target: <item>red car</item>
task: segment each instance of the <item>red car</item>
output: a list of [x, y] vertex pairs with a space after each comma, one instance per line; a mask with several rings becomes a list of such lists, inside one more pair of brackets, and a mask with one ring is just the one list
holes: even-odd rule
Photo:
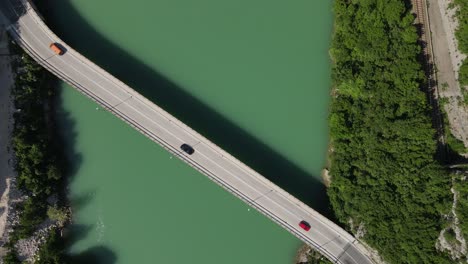
[[311, 227], [309, 223], [303, 220], [303, 222], [302, 220], [299, 224], [300, 227], [306, 231], [309, 231]]

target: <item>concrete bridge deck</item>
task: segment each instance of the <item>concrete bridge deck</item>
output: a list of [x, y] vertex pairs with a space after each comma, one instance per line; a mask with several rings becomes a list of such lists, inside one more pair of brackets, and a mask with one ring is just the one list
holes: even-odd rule
[[[110, 74], [81, 55], [61, 40], [49, 29], [29, 2], [20, 0], [2, 0], [0, 10], [8, 24], [8, 30], [17, 43], [40, 64], [54, 74], [151, 139], [182, 160], [208, 177], [216, 183], [262, 213], [297, 237], [317, 250], [335, 263], [350, 263], [361, 264], [372, 263], [368, 257], [369, 253], [353, 236], [253, 170], [165, 111]], [[66, 50], [65, 55], [59, 56], [50, 51], [49, 45], [54, 42], [60, 43]], [[188, 155], [179, 148], [185, 142], [195, 149], [194, 155]], [[310, 231], [306, 232], [297, 225], [303, 219], [312, 225]]]

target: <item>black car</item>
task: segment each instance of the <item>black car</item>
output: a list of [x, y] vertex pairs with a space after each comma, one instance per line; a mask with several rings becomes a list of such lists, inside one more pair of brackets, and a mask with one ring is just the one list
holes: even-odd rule
[[186, 144], [182, 144], [180, 148], [185, 152], [190, 155], [194, 153], [194, 150], [190, 145]]

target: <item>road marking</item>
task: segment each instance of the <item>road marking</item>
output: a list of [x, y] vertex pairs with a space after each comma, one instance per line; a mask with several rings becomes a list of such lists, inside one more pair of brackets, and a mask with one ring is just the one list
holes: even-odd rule
[[[108, 73], [101, 69], [96, 65], [91, 62], [89, 65], [76, 57], [72, 53], [70, 57], [72, 57], [82, 63], [85, 64], [86, 68], [97, 74], [105, 80], [110, 82], [111, 84], [115, 84], [116, 86], [117, 87], [126, 92], [129, 93], [125, 87], [126, 85], [121, 82], [118, 83], [118, 84], [113, 81], [113, 79], [107, 77], [105, 74], [109, 74]], [[244, 173], [251, 176], [255, 181], [260, 183], [264, 185], [271, 184], [273, 184], [271, 182], [265, 181], [255, 175], [256, 174], [253, 175], [246, 170], [249, 170], [255, 173], [257, 173], [256, 172], [249, 168], [244, 168], [238, 164], [237, 159], [236, 161], [234, 157], [230, 156], [231, 158], [228, 163], [229, 164], [233, 164], [235, 168], [239, 169]], [[150, 118], [146, 115], [136, 109], [128, 103], [124, 102], [119, 103], [124, 104], [133, 109], [143, 117], [148, 120], [152, 123], [165, 130], [168, 134], [169, 135], [175, 138], [180, 140], [181, 139], [175, 135], [177, 134], [174, 134], [157, 123], [156, 123]], [[119, 99], [121, 99], [120, 98], [109, 92], [109, 90], [98, 84], [95, 81], [91, 80], [85, 75], [79, 71], [74, 67], [72, 65], [68, 65], [62, 58], [59, 58], [61, 61], [71, 68], [77, 73], [83, 76], [91, 82], [96, 84], [97, 86], [101, 87], [102, 91], [104, 91], [108, 93], [113, 97]], [[169, 123], [170, 122], [172, 121], [167, 117], [167, 115], [171, 115], [162, 111], [156, 111], [159, 110], [163, 110], [161, 109], [155, 109], [148, 106], [151, 106], [147, 104], [137, 98], [136, 100], [143, 104], [143, 106], [144, 106], [153, 112], [157, 113], [158, 115], [164, 119], [168, 119]], [[217, 163], [212, 160], [205, 155], [201, 153], [199, 154], [204, 157], [213, 164], [219, 167], [236, 178], [237, 179], [245, 183], [241, 178], [237, 177], [233, 174], [225, 169]], [[185, 135], [188, 135], [189, 138], [193, 138], [198, 139], [198, 137], [189, 130], [188, 132], [185, 128], [185, 127], [178, 124], [174, 124], [180, 129], [185, 132]], [[307, 210], [309, 208], [304, 208], [299, 204], [295, 204], [295, 203], [291, 201], [280, 192], [275, 192], [283, 196], [284, 201], [286, 201], [296, 205], [303, 210]], [[214, 152], [214, 154], [220, 155], [223, 159], [225, 157], [217, 151], [211, 146], [207, 143], [204, 142], [204, 146], [205, 145]], [[315, 219], [315, 220], [323, 225], [328, 226], [330, 226], [323, 222], [317, 217], [312, 215], [308, 212], [306, 212], [306, 214]], [[184, 159], [188, 159], [190, 160], [205, 170], [210, 171], [205, 168], [206, 167], [201, 166], [194, 160], [185, 156], [184, 155]], [[25, 23], [23, 23], [25, 28], [32, 33], [31, 35], [35, 38], [41, 42], [39, 38], [27, 27]], [[118, 111], [123, 116], [127, 118], [129, 118], [128, 116], [119, 110], [118, 110], [117, 109], [113, 111]], [[276, 204], [281, 207], [283, 207], [271, 198], [268, 200]], [[102, 72], [98, 72], [92, 67], [90, 66], [95, 66], [99, 69], [103, 71]], [[150, 134], [156, 138], [158, 138], [153, 132], [148, 130], [149, 135]], [[343, 253], [350, 256], [353, 260], [355, 259], [344, 250]], [[220, 179], [217, 175], [211, 172], [210, 173], [214, 175], [213, 177]], [[284, 208], [287, 211], [291, 214], [295, 216], [297, 216], [297, 215]], [[245, 185], [247, 186], [254, 190], [258, 192], [257, 190], [252, 188], [249, 184]], [[95, 94], [88, 90], [85, 87], [85, 91], [86, 90], [92, 94]], [[136, 123], [138, 123], [136, 121], [130, 118], [129, 120], [131, 120]], [[167, 142], [168, 146], [175, 148], [168, 143], [170, 142]], [[322, 236], [326, 238], [323, 234], [318, 231]], [[270, 212], [273, 216], [277, 217], [276, 215]], [[40, 23], [35, 23], [37, 24], [42, 26], [42, 24]], [[36, 54], [40, 57], [41, 57], [40, 53]], [[331, 231], [332, 230], [337, 233], [332, 227]], [[50, 38], [50, 36], [46, 34], [47, 37]], [[49, 32], [51, 30], [47, 31], [45, 32]], [[341, 249], [342, 248], [338, 246], [338, 248], [340, 248]], [[143, 128], [139, 128], [137, 129], [141, 129]], [[229, 188], [233, 188], [232, 186]], [[99, 98], [102, 100], [104, 99]], [[246, 197], [248, 196], [243, 195]], [[26, 40], [25, 43], [27, 43]], [[266, 194], [265, 197], [267, 197]], [[285, 223], [287, 223], [286, 220]], [[359, 249], [358, 252], [360, 252]], [[146, 130], [148, 129], [143, 129]], [[280, 219], [282, 218], [277, 218]]]
[[[185, 142], [185, 141], [158, 123], [154, 121], [145, 114], [140, 111], [125, 101], [131, 98], [122, 99], [111, 92], [109, 90], [87, 76], [77, 69], [77, 68], [70, 64], [61, 57], [55, 57], [58, 59], [69, 67], [74, 71], [89, 81], [89, 82], [94, 83], [96, 87], [100, 87], [102, 91], [106, 92], [108, 94], [112, 97], [117, 99], [121, 101], [117, 106], [121, 104], [125, 104], [126, 105], [151, 123], [166, 131], [167, 134], [175, 138], [181, 142]], [[233, 174], [207, 156], [200, 152], [196, 152], [199, 154], [214, 165], [215, 165], [229, 174], [234, 178], [244, 183], [248, 187], [258, 193], [263, 194], [248, 184], [242, 179]], [[333, 243], [338, 248], [342, 251], [340, 255], [344, 254], [348, 255], [352, 258], [341, 246], [333, 241], [337, 238], [335, 237], [330, 240], [330, 239], [317, 229], [313, 229], [324, 238], [329, 241], [324, 244]], [[274, 200], [269, 198], [269, 201], [281, 208], [287, 213], [298, 218], [298, 219], [302, 219], [292, 212]], [[25, 25], [24, 21], [20, 21], [31, 34], [30, 35], [40, 42], [43, 42]], [[144, 104], [150, 111], [157, 113], [161, 117], [166, 118], [160, 112], [148, 107], [148, 105]], [[85, 64], [88, 68], [99, 76], [104, 77], [101, 73], [94, 70], [89, 65]], [[184, 129], [182, 129], [190, 138], [198, 140], [199, 139]], [[216, 174], [211, 172], [216, 178], [220, 178]], [[238, 167], [242, 171], [250, 175], [249, 173], [244, 171], [242, 168]], [[215, 153], [223, 157], [224, 156], [215, 151]], [[282, 197], [287, 201], [291, 203], [286, 197]], [[121, 88], [125, 92], [129, 93], [127, 90]], [[318, 220], [315, 216], [310, 216], [315, 219]], [[255, 176], [251, 179], [257, 180]], [[259, 199], [267, 195], [256, 198]], [[78, 59], [74, 56], [71, 56], [76, 59]], [[52, 40], [50, 36], [47, 37]], [[258, 204], [255, 200], [253, 202]], [[294, 229], [301, 231], [297, 228]], [[213, 149], [210, 146], [209, 149]], [[266, 186], [263, 183], [262, 186]], [[323, 222], [317, 221], [323, 224]], [[109, 80], [108, 78], [103, 78]], [[120, 112], [117, 108], [116, 110]], [[210, 170], [205, 167], [205, 169]], [[282, 219], [277, 216], [279, 219]], [[152, 132], [149, 133], [153, 134]]]

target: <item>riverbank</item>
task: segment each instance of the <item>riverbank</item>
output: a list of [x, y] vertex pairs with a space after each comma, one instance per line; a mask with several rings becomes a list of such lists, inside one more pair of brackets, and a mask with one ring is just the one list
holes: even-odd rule
[[319, 253], [311, 248], [310, 246], [303, 244], [298, 250], [296, 254], [296, 257], [294, 261], [294, 264], [332, 264], [332, 262], [327, 259]]
[[[60, 141], [56, 134], [55, 127], [54, 99], [56, 94], [54, 82], [55, 78], [41, 67], [13, 42], [10, 46], [10, 52], [16, 59], [12, 61], [12, 67], [17, 74], [14, 78], [15, 84], [11, 90], [11, 100], [10, 104], [14, 104], [13, 124], [9, 132], [10, 155], [14, 155], [9, 165], [15, 168], [17, 175], [8, 182], [15, 194], [15, 199], [8, 199], [8, 214], [5, 218], [7, 231], [3, 238], [4, 246], [7, 250], [4, 260], [5, 264], [13, 264], [25, 261], [33, 261], [36, 257], [45, 260], [62, 258], [62, 243], [59, 250], [56, 244], [53, 248], [43, 248], [51, 245], [48, 241], [52, 234], [56, 234], [64, 225], [69, 215], [65, 198], [62, 191], [64, 170], [66, 167], [60, 147]], [[46, 263], [61, 263], [59, 262], [42, 262]]]
[[[8, 38], [5, 30], [0, 25], [0, 110], [0, 183], [0, 238], [3, 238], [8, 214], [9, 212], [9, 197], [11, 181], [14, 176], [13, 161], [13, 155], [11, 147], [11, 134], [13, 126], [13, 105], [11, 97], [11, 89], [14, 84], [13, 73], [11, 67], [11, 58], [8, 43]], [[2, 246], [4, 241], [0, 240], [0, 257], [2, 257], [4, 252]]]
[[379, 252], [385, 262], [392, 263], [451, 263], [450, 257], [435, 248], [435, 244], [444, 224], [440, 219], [450, 211], [452, 201], [450, 172], [435, 159], [436, 149], [435, 130], [432, 126], [431, 109], [424, 91], [428, 83], [417, 55], [421, 52], [410, 1], [389, 0], [383, 8], [377, 1], [362, 3], [337, 0], [335, 4], [335, 30], [331, 51], [333, 62], [333, 75], [334, 87], [330, 118], [330, 134], [333, 151], [330, 158], [330, 174], [333, 178], [328, 193], [337, 218], [353, 233]]
[[[431, 27], [431, 34], [434, 50], [435, 66], [437, 70], [438, 88], [441, 105], [440, 110], [444, 112], [445, 116], [444, 120], [448, 147], [457, 155], [468, 157], [468, 98], [467, 87], [463, 87], [460, 75], [463, 67], [463, 62], [467, 63], [466, 55], [462, 53], [461, 40], [456, 37], [457, 31], [462, 29], [467, 30], [466, 26], [460, 28], [460, 22], [461, 8], [457, 3], [463, 2], [456, 0], [429, 0], [428, 9]], [[436, 246], [438, 250], [445, 252], [455, 261], [466, 262], [468, 255], [467, 243], [468, 239], [468, 187], [466, 166], [461, 165], [467, 161], [460, 158], [456, 160], [447, 161], [451, 164], [463, 163], [452, 169], [450, 176], [452, 180], [450, 190], [453, 195], [451, 209], [444, 217], [444, 228], [440, 231]]]

